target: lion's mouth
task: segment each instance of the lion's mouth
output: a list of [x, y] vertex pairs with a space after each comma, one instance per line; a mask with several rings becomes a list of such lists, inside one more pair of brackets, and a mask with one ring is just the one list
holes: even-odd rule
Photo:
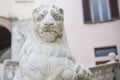
[[54, 42], [56, 39], [58, 35], [58, 34], [56, 31], [52, 30], [44, 30], [46, 31], [42, 31], [40, 34], [41, 39], [46, 42]]
[[49, 33], [53, 32], [53, 33], [57, 34], [57, 32], [53, 30], [45, 30], [41, 32], [41, 34], [45, 32], [49, 32]]

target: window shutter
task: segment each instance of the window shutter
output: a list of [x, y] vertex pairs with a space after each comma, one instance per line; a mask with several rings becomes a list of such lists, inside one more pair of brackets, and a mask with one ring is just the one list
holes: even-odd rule
[[82, 0], [83, 8], [84, 21], [84, 23], [91, 23], [92, 22], [91, 18], [90, 5], [89, 1], [91, 0]]
[[118, 5], [118, 1], [116, 0], [109, 0], [110, 7], [110, 11], [112, 20], [120, 18], [119, 17], [119, 12]]

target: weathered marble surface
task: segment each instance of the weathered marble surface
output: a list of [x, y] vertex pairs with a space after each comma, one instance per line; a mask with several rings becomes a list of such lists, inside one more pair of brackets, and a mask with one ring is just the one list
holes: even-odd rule
[[13, 22], [12, 31], [12, 40], [11, 53], [11, 59], [15, 61], [18, 61], [19, 53], [23, 44], [25, 40], [25, 33], [27, 32], [29, 25], [30, 19], [24, 19], [26, 20], [21, 20], [15, 21]]
[[4, 73], [3, 75], [4, 68], [4, 65], [2, 64], [0, 64], [0, 80], [4, 79], [3, 78]]
[[[120, 73], [120, 64], [118, 63], [112, 63], [110, 64], [105, 64], [97, 66], [90, 68], [91, 72], [91, 76], [87, 77], [87, 79], [85, 78], [80, 78], [77, 80], [120, 80], [120, 75], [119, 77]], [[4, 77], [0, 80], [13, 80], [13, 76], [15, 75], [16, 71], [17, 70], [19, 65], [18, 66], [18, 62], [9, 60], [7, 60], [6, 62], [5, 60], [4, 67], [4, 76], [3, 73], [1, 77]]]
[[[86, 80], [119, 80], [120, 79], [118, 75], [118, 74], [120, 71], [120, 64], [112, 63], [110, 64], [105, 64], [94, 67], [90, 68], [91, 72], [91, 76]], [[118, 71], [115, 70], [118, 69]]]
[[110, 52], [108, 55], [108, 56], [110, 60], [111, 61], [107, 62], [107, 64], [118, 63], [116, 60], [116, 54], [114, 52]]
[[13, 80], [14, 77], [16, 72], [18, 69], [19, 63], [15, 61], [9, 60], [5, 60], [3, 64], [4, 66], [2, 78], [1, 80]]
[[68, 46], [65, 34], [64, 26], [63, 21], [64, 23], [64, 19], [63, 14], [64, 14], [63, 9], [57, 7], [52, 5], [41, 5], [40, 7], [36, 8], [33, 12], [33, 18], [27, 31], [26, 32], [25, 37], [25, 41], [20, 52], [20, 56], [19, 58], [20, 62], [18, 70], [13, 80], [77, 80], [79, 76], [80, 77], [88, 77], [89, 74], [90, 76], [90, 70], [87, 68], [77, 63], [76, 62], [72, 54], [71, 53], [70, 49]]
[[[95, 67], [90, 68], [91, 72], [91, 76], [87, 76], [86, 74], [87, 78], [88, 79], [84, 78], [86, 77], [82, 78], [77, 79], [79, 80], [120, 80], [120, 75], [119, 77], [120, 71], [120, 65], [117, 61], [117, 64], [116, 61], [113, 62], [114, 59], [115, 61], [115, 55], [112, 51], [108, 56], [110, 59], [110, 61], [108, 63], [95, 66]], [[13, 80], [13, 76], [15, 75], [16, 71], [17, 70], [19, 65], [18, 62], [10, 60], [6, 60], [0, 67], [0, 74], [1, 80]], [[57, 71], [62, 69], [58, 68], [60, 69], [56, 70], [55, 74], [58, 72], [60, 71]], [[69, 69], [69, 68], [70, 67], [66, 68]], [[56, 58], [52, 59], [53, 60]], [[62, 62], [61, 60], [60, 62]], [[112, 60], [112, 64], [111, 62]]]

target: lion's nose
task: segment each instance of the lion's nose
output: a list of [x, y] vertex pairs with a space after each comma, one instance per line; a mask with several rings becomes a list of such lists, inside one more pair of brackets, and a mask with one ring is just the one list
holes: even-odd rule
[[54, 25], [54, 23], [44, 23], [44, 25], [49, 26]]

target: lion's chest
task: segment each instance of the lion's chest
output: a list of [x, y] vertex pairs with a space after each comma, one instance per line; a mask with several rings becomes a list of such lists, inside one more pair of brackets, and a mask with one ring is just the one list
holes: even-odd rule
[[[32, 66], [36, 68], [39, 67], [39, 68], [45, 68], [49, 60], [48, 60], [48, 57], [43, 54], [35, 54], [35, 53], [32, 53], [26, 58], [26, 63], [30, 64]], [[39, 64], [40, 63], [40, 65]], [[45, 64], [46, 63], [46, 64]], [[40, 66], [41, 65], [41, 66]]]
[[29, 54], [26, 58], [25, 56], [21, 61], [23, 61], [21, 63], [22, 67], [21, 65], [23, 73], [27, 74], [24, 76], [32, 76], [34, 79], [34, 76], [32, 75], [36, 74], [36, 78], [37, 77], [41, 76], [42, 78], [42, 73], [45, 73], [43, 74], [48, 73], [48, 69], [47, 71], [48, 67], [49, 59], [48, 61], [49, 58], [43, 54], [38, 54], [33, 53]]
[[43, 44], [39, 45], [37, 44], [34, 48], [33, 46], [33, 51], [31, 52], [39, 54], [43, 54], [47, 56], [51, 56], [62, 57], [66, 57], [67, 52], [65, 50], [63, 47], [63, 46], [55, 44]]

